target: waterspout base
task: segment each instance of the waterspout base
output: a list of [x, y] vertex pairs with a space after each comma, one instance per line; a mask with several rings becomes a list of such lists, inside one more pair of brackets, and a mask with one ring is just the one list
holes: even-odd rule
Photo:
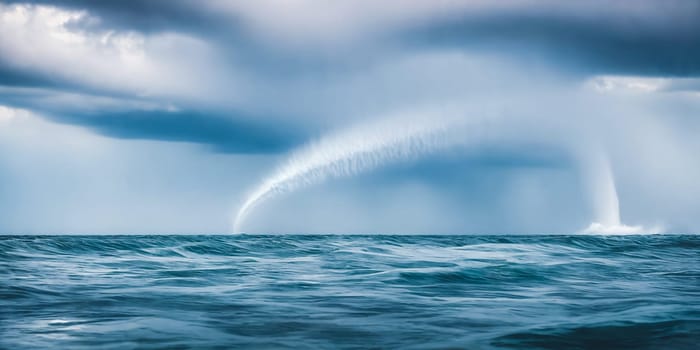
[[646, 229], [640, 225], [630, 226], [622, 224], [608, 225], [602, 224], [597, 222], [593, 222], [593, 223], [581, 232], [585, 234], [618, 235], [648, 234], [656, 234], [662, 231], [658, 228]]

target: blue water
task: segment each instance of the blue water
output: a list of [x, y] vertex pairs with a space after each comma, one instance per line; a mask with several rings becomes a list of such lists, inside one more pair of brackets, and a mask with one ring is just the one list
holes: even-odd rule
[[0, 236], [0, 349], [175, 349], [203, 348], [304, 349], [308, 348], [495, 349], [700, 349], [700, 236], [659, 235], [610, 237], [566, 236]]

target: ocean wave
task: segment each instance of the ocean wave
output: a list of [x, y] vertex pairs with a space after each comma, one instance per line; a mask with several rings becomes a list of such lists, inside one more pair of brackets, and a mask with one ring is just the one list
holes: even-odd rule
[[654, 348], [691, 349], [700, 342], [700, 236], [689, 235], [615, 236], [561, 235], [509, 236], [336, 236], [332, 235], [264, 236], [0, 236], [0, 348], [155, 348], [470, 348], [491, 349], [514, 348], [579, 348], [583, 349]]

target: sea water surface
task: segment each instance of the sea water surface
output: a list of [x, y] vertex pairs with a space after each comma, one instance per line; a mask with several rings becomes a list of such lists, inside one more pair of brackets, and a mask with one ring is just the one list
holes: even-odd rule
[[0, 348], [7, 349], [259, 349], [356, 348], [429, 349], [700, 349], [700, 235], [616, 236], [368, 236], [306, 235], [268, 236], [201, 236], [0, 236]]

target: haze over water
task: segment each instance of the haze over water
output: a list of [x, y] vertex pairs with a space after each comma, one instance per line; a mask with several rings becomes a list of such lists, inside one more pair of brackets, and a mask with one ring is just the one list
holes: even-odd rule
[[310, 235], [240, 236], [3, 236], [0, 245], [0, 349], [125, 349], [334, 348], [483, 349], [695, 349], [700, 341], [700, 237], [692, 235], [619, 236], [366, 236]]

